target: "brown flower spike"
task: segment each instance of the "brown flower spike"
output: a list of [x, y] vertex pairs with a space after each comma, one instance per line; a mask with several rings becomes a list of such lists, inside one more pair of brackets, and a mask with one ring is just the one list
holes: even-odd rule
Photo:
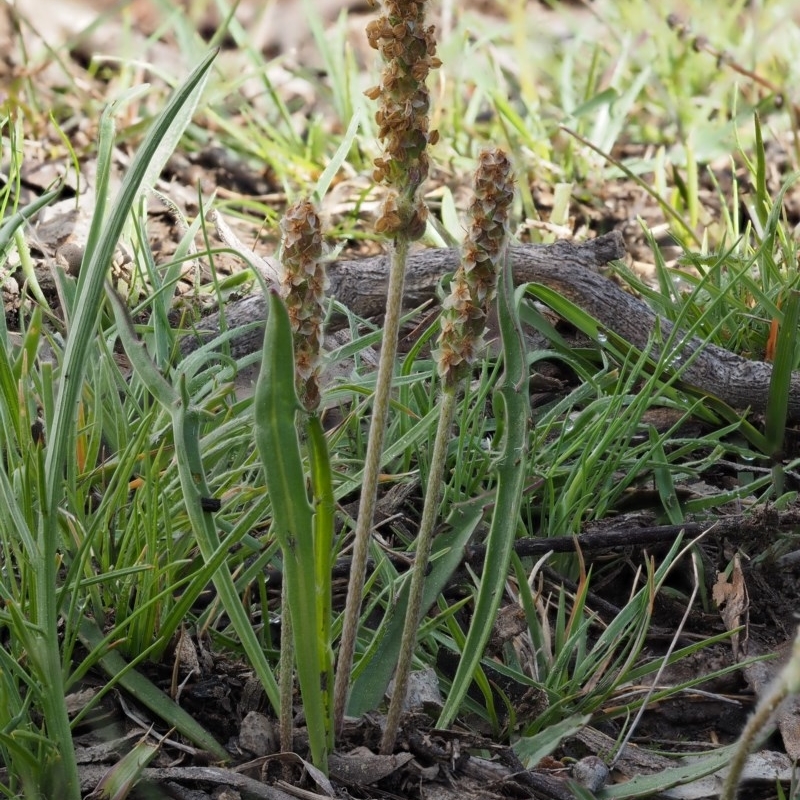
[[385, 201], [381, 216], [376, 224], [376, 231], [392, 237], [401, 232], [409, 240], [419, 239], [424, 232], [427, 213], [425, 205], [416, 195], [430, 168], [425, 147], [438, 141], [438, 132], [429, 130], [429, 93], [425, 83], [430, 70], [440, 66], [441, 62], [435, 55], [436, 49], [433, 26], [424, 26], [425, 0], [386, 0], [383, 15], [367, 25], [367, 37], [371, 46], [380, 51], [386, 63], [379, 85], [364, 92], [372, 100], [380, 98], [381, 104], [375, 118], [379, 128], [378, 137], [384, 144], [384, 155], [374, 160], [373, 180], [389, 185], [394, 191]]
[[320, 401], [319, 378], [321, 367], [321, 353], [323, 338], [323, 326], [328, 279], [322, 262], [323, 244], [319, 215], [313, 203], [306, 199], [301, 199], [288, 209], [280, 223], [282, 234], [282, 258], [283, 273], [281, 277], [279, 291], [287, 306], [294, 336], [296, 388], [301, 401], [308, 412], [316, 409]]
[[453, 278], [450, 295], [444, 300], [441, 318], [441, 332], [436, 353], [439, 374], [447, 386], [451, 387], [468, 372], [484, 345], [483, 338], [487, 314], [496, 291], [497, 273], [506, 243], [508, 217], [514, 194], [514, 185], [510, 161], [501, 149], [489, 149], [481, 152], [474, 180], [474, 196], [469, 209], [469, 229], [463, 246], [461, 263]]

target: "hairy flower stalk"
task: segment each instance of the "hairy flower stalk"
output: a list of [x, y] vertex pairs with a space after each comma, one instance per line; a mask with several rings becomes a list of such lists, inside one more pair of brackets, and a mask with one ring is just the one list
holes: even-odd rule
[[391, 239], [392, 250], [383, 339], [380, 357], [353, 553], [334, 690], [334, 722], [336, 732], [340, 731], [345, 711], [362, 597], [369, 539], [377, 496], [377, 488], [396, 352], [403, 293], [405, 266], [410, 242], [422, 237], [428, 212], [418, 192], [428, 173], [429, 165], [426, 147], [438, 139], [437, 132], [429, 130], [429, 95], [425, 82], [430, 70], [439, 66], [432, 26], [425, 25], [425, 0], [386, 0], [381, 17], [368, 24], [366, 32], [370, 45], [381, 52], [385, 62], [379, 86], [367, 91], [367, 96], [382, 101], [375, 117], [379, 127], [378, 135], [384, 146], [383, 156], [375, 159], [373, 178], [391, 187], [375, 229]]
[[469, 209], [469, 231], [462, 250], [462, 260], [452, 282], [450, 294], [444, 302], [441, 317], [441, 331], [435, 356], [443, 388], [440, 410], [409, 592], [409, 599], [392, 696], [380, 751], [386, 755], [393, 751], [398, 730], [422, 613], [423, 592], [444, 474], [447, 448], [456, 405], [456, 393], [460, 380], [468, 376], [483, 347], [486, 317], [496, 292], [498, 269], [502, 261], [507, 237], [507, 223], [514, 192], [511, 165], [505, 153], [495, 148], [481, 152], [474, 180], [474, 198]]
[[320, 403], [319, 379], [321, 368], [321, 353], [325, 312], [325, 294], [328, 287], [327, 275], [321, 260], [323, 253], [323, 242], [319, 216], [313, 203], [307, 199], [301, 199], [288, 208], [280, 223], [282, 234], [282, 272], [279, 291], [287, 306], [294, 337], [296, 388], [300, 399], [307, 411], [314, 411]]
[[739, 796], [738, 786], [745, 768], [748, 756], [770, 723], [775, 724], [775, 712], [787, 697], [800, 695], [800, 630], [797, 631], [789, 660], [769, 685], [763, 689], [757, 707], [745, 726], [736, 745], [720, 795], [721, 800], [735, 800]]

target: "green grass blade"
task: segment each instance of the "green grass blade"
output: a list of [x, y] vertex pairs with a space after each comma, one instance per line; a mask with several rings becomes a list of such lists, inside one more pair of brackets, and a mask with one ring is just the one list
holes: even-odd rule
[[768, 209], [770, 205], [770, 200], [766, 176], [766, 156], [759, 115], [756, 111], [754, 118], [755, 141], [754, 146], [756, 158], [755, 180], [756, 196], [756, 212], [759, 224], [763, 227], [767, 225]]
[[532, 736], [523, 736], [514, 743], [513, 749], [527, 769], [534, 769], [541, 760], [552, 753], [561, 743], [563, 739], [573, 736], [589, 723], [592, 715], [573, 715], [552, 725]]
[[42, 195], [28, 205], [8, 217], [0, 228], [0, 264], [4, 262], [9, 250], [14, 243], [16, 234], [24, 224], [40, 210], [50, 204], [60, 193], [62, 187], [58, 187]]
[[796, 342], [798, 327], [800, 320], [800, 291], [790, 290], [783, 312], [783, 316], [778, 337], [766, 408], [766, 429], [765, 434], [768, 448], [767, 453], [774, 458], [779, 458], [783, 449], [791, 379], [796, 360]]
[[666, 511], [670, 523], [677, 525], [684, 522], [684, 516], [678, 500], [672, 474], [663, 445], [663, 442], [654, 428], [649, 428], [649, 436], [653, 449], [653, 454], [655, 458], [654, 475], [656, 485], [663, 507]]
[[176, 391], [162, 375], [149, 356], [144, 345], [138, 338], [135, 331], [126, 306], [113, 287], [110, 282], [106, 281], [106, 290], [108, 298], [111, 303], [117, 327], [117, 331], [126, 353], [136, 374], [147, 387], [149, 392], [153, 395], [164, 408], [168, 409], [178, 402], [179, 398]]
[[321, 203], [325, 197], [332, 182], [353, 147], [358, 132], [361, 124], [361, 112], [357, 109], [350, 121], [346, 132], [338, 148], [318, 180], [314, 189], [313, 198], [315, 203]]
[[[97, 660], [108, 676], [115, 676], [117, 684], [161, 719], [195, 744], [223, 761], [229, 760], [230, 755], [221, 744], [186, 711], [179, 706], [167, 695], [155, 686], [145, 677], [129, 667], [124, 658], [114, 648], [109, 650]], [[104, 636], [95, 623], [85, 617], [80, 623], [80, 637], [86, 647], [93, 650], [103, 646]]]
[[109, 769], [97, 784], [93, 792], [96, 797], [112, 800], [123, 800], [128, 797], [133, 789], [140, 781], [145, 769], [159, 751], [159, 745], [148, 740], [149, 734], [145, 733], [137, 744]]
[[[213, 513], [205, 510], [203, 501], [211, 495], [206, 481], [199, 444], [200, 434], [200, 414], [197, 409], [191, 408], [184, 378], [181, 379], [181, 404], [171, 409], [180, 480], [187, 512], [202, 555], [205, 561], [212, 561], [219, 546], [219, 539]], [[227, 565], [223, 564], [213, 577], [214, 584], [244, 650], [269, 699], [276, 711], [280, 708], [278, 687], [260, 643], [236, 591], [235, 585]]]
[[[648, 775], [637, 775], [624, 783], [605, 787], [602, 791], [601, 797], [605, 800], [620, 800], [631, 798], [653, 797], [675, 786], [693, 783], [729, 765], [735, 746], [731, 745], [712, 752], [688, 763]], [[714, 780], [710, 785], [709, 791], [712, 796], [718, 791], [718, 783]]]

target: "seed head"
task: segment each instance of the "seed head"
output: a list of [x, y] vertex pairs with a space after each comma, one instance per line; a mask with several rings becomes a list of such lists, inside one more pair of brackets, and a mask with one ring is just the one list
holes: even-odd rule
[[294, 337], [296, 387], [300, 398], [307, 410], [313, 411], [320, 403], [319, 377], [321, 370], [321, 355], [326, 293], [328, 282], [322, 258], [323, 254], [323, 242], [318, 212], [310, 200], [301, 199], [286, 211], [280, 225], [282, 233], [282, 273], [279, 290], [287, 306]]
[[378, 136], [384, 145], [384, 154], [375, 160], [374, 180], [390, 186], [393, 191], [385, 203], [375, 229], [389, 236], [401, 234], [411, 240], [420, 238], [424, 232], [427, 210], [416, 193], [428, 175], [429, 165], [426, 149], [428, 144], [438, 140], [438, 132], [429, 130], [429, 93], [425, 82], [431, 69], [442, 65], [437, 57], [433, 26], [425, 26], [425, 0], [386, 0], [383, 15], [368, 24], [366, 31], [370, 45], [379, 51], [386, 62], [379, 85], [365, 91], [368, 98], [382, 101], [375, 117], [378, 127]]
[[468, 210], [469, 220], [468, 233], [463, 246], [461, 263], [454, 276], [450, 293], [443, 303], [441, 319], [441, 332], [435, 354], [438, 364], [438, 371], [446, 386], [452, 386], [466, 375], [484, 346], [485, 323], [490, 305], [495, 296], [498, 270], [503, 258], [507, 235], [507, 224], [514, 191], [510, 160], [500, 149], [487, 149], [480, 154], [473, 187], [473, 199]]

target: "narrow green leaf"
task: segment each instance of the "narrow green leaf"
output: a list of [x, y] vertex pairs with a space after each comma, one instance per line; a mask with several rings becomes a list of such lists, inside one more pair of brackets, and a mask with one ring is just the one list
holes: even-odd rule
[[153, 395], [164, 408], [169, 409], [179, 401], [178, 393], [166, 380], [153, 362], [135, 331], [128, 309], [109, 281], [105, 281], [106, 293], [112, 307], [120, 340], [133, 368], [137, 375], [147, 387], [149, 392]]
[[[199, 747], [223, 761], [229, 760], [230, 756], [222, 745], [188, 713], [144, 676], [134, 670], [116, 650], [110, 649], [99, 658], [99, 663], [107, 675], [114, 677], [118, 685], [169, 725], [173, 727]], [[104, 637], [94, 621], [84, 618], [80, 624], [80, 637], [85, 646], [91, 650], [102, 646]]]
[[576, 119], [581, 117], [588, 116], [597, 111], [599, 108], [612, 106], [619, 96], [618, 92], [613, 88], [608, 88], [594, 95], [577, 107], [571, 112], [571, 116]]
[[[204, 561], [209, 562], [214, 558], [220, 545], [218, 531], [213, 512], [205, 510], [204, 500], [212, 495], [207, 483], [200, 448], [200, 415], [197, 409], [191, 407], [185, 380], [182, 375], [180, 388], [181, 401], [171, 409], [179, 475], [186, 509]], [[228, 566], [224, 562], [213, 576], [215, 587], [245, 652], [269, 699], [276, 711], [280, 708], [278, 687], [260, 643], [239, 597]]]
[[[35, 215], [38, 211], [50, 204], [60, 194], [61, 186], [45, 193], [28, 205], [8, 217], [0, 227], [0, 264], [4, 263], [9, 251], [15, 240], [15, 236], [25, 222]], [[3, 326], [5, 321], [3, 318]]]
[[650, 440], [653, 447], [654, 467], [654, 475], [657, 489], [664, 509], [671, 524], [681, 524], [685, 519], [676, 493], [671, 469], [668, 463], [662, 441], [655, 429], [651, 427], [649, 431]]
[[770, 205], [770, 199], [766, 179], [766, 156], [759, 115], [755, 111], [754, 120], [755, 141], [754, 146], [756, 158], [755, 185], [756, 191], [756, 211], [758, 219], [762, 227], [767, 225], [768, 209]]
[[522, 737], [514, 743], [513, 749], [527, 769], [534, 769], [541, 759], [551, 754], [560, 744], [563, 739], [576, 734], [589, 723], [592, 715], [572, 715], [530, 737]]
[[[729, 765], [736, 745], [731, 745], [712, 752], [712, 753], [663, 771], [648, 775], [637, 775], [623, 783], [606, 787], [597, 795], [600, 800], [626, 800], [630, 798], [652, 797], [675, 786], [690, 784], [722, 769]], [[720, 791], [717, 781], [709, 782], [708, 793], [702, 796], [714, 796]]]
[[93, 795], [101, 800], [125, 800], [140, 780], [144, 770], [156, 755], [160, 749], [159, 745], [148, 741], [146, 734], [139, 742], [104, 774], [94, 790]]
[[791, 380], [796, 358], [796, 346], [800, 316], [800, 291], [790, 290], [783, 311], [777, 343], [767, 402], [765, 436], [768, 448], [767, 453], [773, 458], [779, 458], [783, 448]]
[[[321, 421], [317, 414], [311, 414], [307, 424], [311, 474], [315, 509], [314, 520], [314, 549], [319, 655], [322, 660], [320, 665], [323, 685], [323, 698], [325, 719], [332, 719], [331, 694], [334, 676], [333, 672], [334, 662], [332, 643], [332, 570], [334, 554], [334, 524], [335, 500], [332, 482], [332, 473], [327, 443]], [[328, 746], [331, 750], [334, 746], [332, 725], [328, 727]]]
[[350, 152], [361, 124], [361, 110], [356, 109], [350, 121], [346, 132], [338, 148], [318, 180], [313, 193], [314, 203], [321, 203], [326, 195], [331, 183]]

